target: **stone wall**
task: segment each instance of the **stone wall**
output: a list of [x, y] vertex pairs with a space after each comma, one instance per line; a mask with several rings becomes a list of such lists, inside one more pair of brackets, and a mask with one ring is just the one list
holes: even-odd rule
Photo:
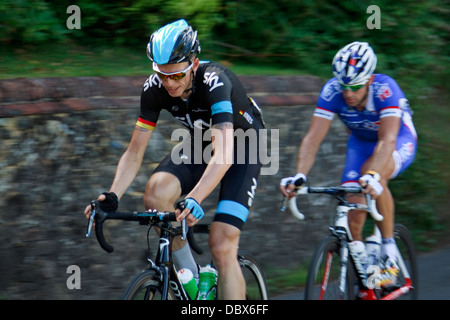
[[[108, 222], [105, 235], [115, 247], [114, 253], [108, 254], [99, 247], [94, 237], [85, 239], [86, 221], [82, 213], [86, 205], [100, 193], [108, 189], [113, 179], [117, 162], [127, 146], [139, 112], [139, 95], [145, 77], [127, 77], [101, 78], [83, 78], [13, 79], [0, 82], [0, 299], [117, 299], [132, 276], [145, 267], [146, 247], [145, 238], [147, 229], [134, 223]], [[305, 221], [298, 221], [291, 214], [279, 212], [281, 197], [278, 187], [281, 178], [294, 174], [298, 144], [307, 131], [318, 93], [323, 83], [319, 78], [308, 76], [292, 77], [241, 77], [249, 93], [262, 108], [268, 129], [279, 129], [279, 150], [271, 150], [279, 153], [279, 168], [275, 174], [260, 176], [254, 205], [242, 235], [240, 247], [253, 253], [262, 262], [268, 278], [282, 269], [293, 268], [310, 257], [315, 247], [327, 231], [329, 220], [328, 214], [333, 208], [328, 198], [319, 195], [303, 196], [299, 202], [307, 217]], [[170, 141], [172, 131], [180, 126], [164, 112], [145, 155], [145, 161], [137, 177], [120, 203], [120, 210], [141, 210], [143, 206], [142, 198], [146, 183], [157, 163], [168, 153], [176, 142]], [[340, 122], [334, 120], [332, 129], [322, 146], [315, 166], [309, 177], [311, 185], [338, 184], [344, 158], [346, 134]], [[81, 271], [81, 289], [67, 289], [66, 281], [70, 275], [66, 269], [71, 265], [78, 265]], [[204, 204], [208, 222], [213, 214], [217, 195], [216, 190]]]

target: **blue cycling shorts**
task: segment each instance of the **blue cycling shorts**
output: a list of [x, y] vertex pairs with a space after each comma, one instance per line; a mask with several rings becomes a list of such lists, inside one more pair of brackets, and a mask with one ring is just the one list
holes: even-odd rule
[[[346, 162], [341, 181], [341, 184], [348, 184], [357, 183], [360, 176], [362, 175], [361, 168], [368, 158], [373, 154], [377, 141], [370, 141], [359, 138], [352, 134], [348, 141], [347, 147]], [[395, 170], [389, 179], [392, 179], [405, 170], [413, 161], [415, 157], [417, 148], [417, 138], [406, 126], [402, 126], [398, 135], [396, 145], [396, 149], [392, 155], [395, 161]]]

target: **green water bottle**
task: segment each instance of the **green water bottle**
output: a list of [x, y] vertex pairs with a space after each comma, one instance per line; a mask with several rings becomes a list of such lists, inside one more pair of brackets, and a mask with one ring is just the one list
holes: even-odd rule
[[184, 268], [178, 271], [178, 277], [186, 293], [191, 300], [196, 300], [199, 292], [196, 281], [195, 280], [192, 271], [189, 269]]
[[214, 300], [216, 296], [217, 286], [217, 282], [218, 274], [217, 270], [213, 268], [209, 265], [204, 266], [206, 267], [201, 267], [199, 277], [199, 287], [198, 300]]

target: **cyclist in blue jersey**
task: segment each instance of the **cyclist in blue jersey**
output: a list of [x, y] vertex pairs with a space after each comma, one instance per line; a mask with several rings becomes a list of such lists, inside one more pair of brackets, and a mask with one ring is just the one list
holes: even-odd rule
[[[181, 213], [177, 208], [178, 220], [187, 219], [189, 227], [198, 222], [205, 215], [201, 205], [205, 198], [220, 184], [219, 200], [214, 219], [211, 225], [209, 243], [214, 262], [219, 271], [218, 298], [229, 299], [245, 299], [245, 282], [236, 258], [241, 230], [248, 217], [261, 167], [259, 157], [249, 159], [255, 154], [250, 154], [249, 139], [237, 139], [236, 132], [239, 128], [243, 134], [253, 129], [255, 138], [259, 140], [259, 130], [264, 128], [261, 112], [253, 100], [249, 98], [237, 77], [228, 69], [217, 63], [199, 61], [200, 47], [196, 32], [183, 20], [178, 20], [159, 29], [153, 33], [147, 47], [147, 54], [152, 63], [154, 73], [145, 82], [142, 89], [140, 113], [128, 148], [119, 161], [113, 183], [109, 191], [97, 197], [105, 211], [117, 210], [119, 200], [134, 179], [143, 161], [144, 154], [162, 110], [166, 110], [185, 127], [188, 136], [163, 159], [150, 178], [146, 187], [144, 198], [145, 208], [173, 212], [175, 203], [183, 196], [186, 207]], [[189, 268], [198, 277], [198, 270], [188, 245], [178, 239], [174, 249], [174, 261], [181, 267]], [[90, 215], [89, 206], [85, 212], [86, 217]]]
[[[301, 185], [306, 182], [307, 176], [313, 165], [320, 145], [330, 127], [333, 118], [336, 114], [349, 130], [350, 134], [347, 145], [346, 162], [341, 181], [342, 185], [359, 185], [376, 200], [378, 210], [385, 217], [378, 225], [382, 235], [382, 245], [381, 249], [383, 274], [395, 274], [398, 269], [396, 258], [396, 247], [394, 239], [394, 201], [388, 186], [388, 182], [406, 169], [414, 160], [417, 144], [417, 136], [412, 119], [412, 112], [404, 94], [396, 82], [390, 76], [374, 73], [378, 59], [369, 44], [364, 42], [354, 42], [347, 45], [337, 52], [332, 63], [334, 76], [322, 88], [309, 130], [300, 145], [297, 162], [297, 175], [280, 180], [280, 189], [285, 196], [293, 196], [294, 184]], [[354, 241], [362, 241], [362, 230], [366, 217], [364, 212], [354, 210], [349, 213], [349, 223]], [[395, 281], [395, 277], [386, 276], [385, 283], [386, 287]], [[362, 203], [361, 197], [355, 196], [350, 200], [356, 203]]]

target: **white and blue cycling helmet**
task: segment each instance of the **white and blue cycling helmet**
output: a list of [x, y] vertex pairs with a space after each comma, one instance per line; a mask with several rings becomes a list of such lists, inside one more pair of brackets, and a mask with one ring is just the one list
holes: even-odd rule
[[188, 25], [184, 19], [180, 19], [161, 28], [156, 31], [151, 35], [147, 48], [147, 55], [151, 61], [159, 65], [168, 64], [172, 64], [184, 62], [190, 62], [196, 54], [200, 53], [200, 46], [197, 37], [197, 31], [194, 31], [192, 27]]
[[347, 45], [338, 51], [334, 58], [332, 63], [333, 67], [333, 73], [340, 84], [347, 85], [361, 85], [367, 83], [376, 68], [377, 58], [373, 50], [367, 42], [360, 42], [356, 41]]

